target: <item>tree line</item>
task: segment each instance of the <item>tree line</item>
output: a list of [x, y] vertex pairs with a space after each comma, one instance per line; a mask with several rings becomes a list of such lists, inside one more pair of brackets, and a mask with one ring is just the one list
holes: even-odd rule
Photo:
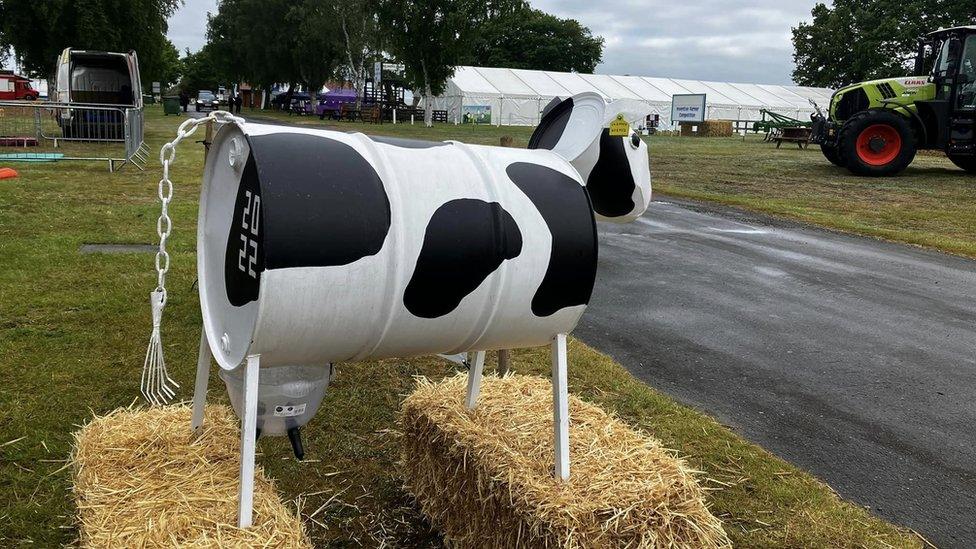
[[141, 74], [145, 88], [151, 81], [176, 82], [182, 69], [178, 51], [166, 36], [168, 18], [183, 4], [181, 0], [44, 0], [0, 0], [0, 61], [5, 60], [13, 52], [29, 77], [52, 79], [57, 57], [65, 47], [96, 50], [121, 51], [135, 50], [139, 56]]
[[64, 47], [118, 51], [137, 50], [144, 87], [155, 81], [173, 84], [192, 94], [220, 83], [247, 82], [264, 91], [279, 83], [317, 91], [328, 81], [350, 81], [360, 95], [376, 61], [402, 63], [404, 86], [425, 97], [440, 94], [458, 64], [563, 71], [592, 72], [602, 59], [603, 41], [576, 20], [560, 18], [533, 8], [527, 0], [222, 0], [207, 22], [207, 42], [199, 52], [187, 51], [182, 59], [166, 36], [168, 19], [182, 4], [182, 0], [45, 0], [0, 0], [0, 57], [13, 53], [31, 77], [51, 77], [57, 56]]
[[792, 78], [798, 85], [817, 86], [835, 88], [872, 79], [912, 75], [919, 37], [939, 29], [976, 23], [976, 2], [959, 0], [833, 0], [831, 7], [819, 2], [812, 10], [812, 21], [800, 24], [792, 30], [795, 67]]
[[[360, 98], [375, 61], [392, 61], [403, 65], [404, 86], [425, 97], [441, 94], [455, 67], [464, 64], [568, 71], [591, 72], [602, 59], [603, 38], [592, 36], [590, 30], [571, 19], [561, 19], [531, 7], [527, 0], [223, 0], [208, 22], [208, 43], [193, 61], [201, 72], [211, 71], [216, 74], [202, 75], [224, 81], [247, 81], [267, 90], [274, 82], [316, 90], [329, 80], [351, 81]], [[431, 113], [429, 107], [425, 119], [429, 125]]]

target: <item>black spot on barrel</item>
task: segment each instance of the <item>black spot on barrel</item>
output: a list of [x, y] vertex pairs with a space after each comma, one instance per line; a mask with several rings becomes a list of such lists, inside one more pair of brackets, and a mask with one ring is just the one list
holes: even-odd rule
[[371, 165], [351, 146], [328, 137], [296, 133], [274, 133], [248, 137], [260, 184], [262, 203], [264, 255], [267, 269], [298, 267], [317, 267], [345, 265], [379, 252], [389, 231], [391, 220], [390, 204], [381, 179]]
[[552, 150], [560, 140], [571, 117], [574, 103], [571, 97], [553, 106], [551, 102], [546, 108], [546, 112], [530, 138], [528, 146], [529, 149], [541, 149]]
[[431, 148], [449, 145], [451, 143], [441, 142], [435, 142], [420, 140], [400, 138], [384, 136], [367, 136], [372, 141], [402, 148], [421, 149]]
[[264, 246], [261, 241], [262, 227], [262, 211], [260, 189], [254, 157], [249, 155], [243, 171], [235, 202], [234, 211], [225, 252], [224, 272], [225, 288], [228, 300], [234, 306], [239, 307], [256, 300], [259, 292], [261, 274], [264, 269]]
[[541, 317], [549, 316], [563, 308], [588, 303], [595, 280], [597, 264], [597, 239], [595, 222], [587, 194], [579, 182], [553, 169], [536, 164], [519, 162], [509, 165], [506, 170], [510, 179], [530, 199], [542, 216], [551, 234], [552, 246], [549, 263], [544, 277], [532, 300], [531, 306], [534, 314]]
[[437, 318], [450, 313], [492, 273], [506, 260], [516, 258], [522, 251], [522, 237], [518, 226], [512, 216], [497, 203], [473, 199], [460, 199], [447, 202], [436, 210], [427, 225], [423, 244], [412, 276], [405, 290], [404, 305], [414, 315], [424, 318]]
[[630, 213], [634, 208], [633, 194], [636, 187], [625, 147], [625, 138], [609, 136], [609, 129], [604, 129], [600, 137], [600, 154], [598, 160], [587, 179], [586, 186], [595, 211], [605, 217], [619, 217]]

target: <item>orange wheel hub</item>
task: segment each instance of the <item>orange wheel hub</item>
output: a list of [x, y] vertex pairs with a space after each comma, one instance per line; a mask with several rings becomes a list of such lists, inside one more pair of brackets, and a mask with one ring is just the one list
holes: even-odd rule
[[883, 166], [895, 160], [898, 156], [902, 149], [902, 140], [900, 135], [894, 127], [886, 124], [875, 124], [864, 129], [858, 136], [856, 145], [857, 153], [861, 161], [872, 166]]

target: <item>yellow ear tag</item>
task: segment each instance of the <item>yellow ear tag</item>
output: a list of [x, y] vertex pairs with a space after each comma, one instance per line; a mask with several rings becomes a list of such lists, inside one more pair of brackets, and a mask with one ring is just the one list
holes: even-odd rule
[[630, 127], [628, 122], [624, 118], [623, 114], [618, 114], [615, 120], [611, 121], [609, 128], [609, 135], [612, 137], [627, 137], [630, 133]]

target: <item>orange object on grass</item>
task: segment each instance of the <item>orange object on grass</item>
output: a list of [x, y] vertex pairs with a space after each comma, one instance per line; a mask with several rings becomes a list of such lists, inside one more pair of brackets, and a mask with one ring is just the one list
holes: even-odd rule
[[19, 174], [15, 170], [11, 168], [0, 168], [0, 179], [16, 178]]

